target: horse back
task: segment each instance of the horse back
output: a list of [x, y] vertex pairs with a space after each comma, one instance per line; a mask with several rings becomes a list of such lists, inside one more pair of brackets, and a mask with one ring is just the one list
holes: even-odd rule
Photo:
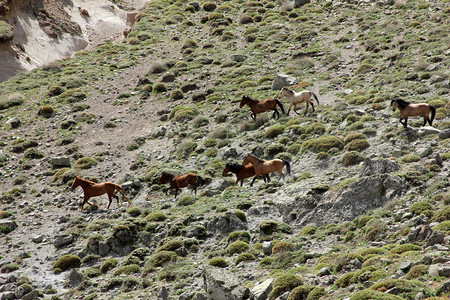
[[405, 113], [406, 113], [410, 116], [419, 116], [417, 115], [427, 116], [430, 112], [431, 110], [429, 105], [425, 103], [420, 103], [416, 104], [411, 104], [407, 105], [404, 109]]

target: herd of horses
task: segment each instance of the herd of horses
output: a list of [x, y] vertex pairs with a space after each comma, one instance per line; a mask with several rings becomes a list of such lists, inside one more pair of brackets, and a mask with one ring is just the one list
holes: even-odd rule
[[[278, 159], [264, 161], [252, 155], [248, 154], [243, 161], [241, 165], [228, 163], [227, 162], [221, 176], [225, 176], [230, 172], [236, 175], [235, 186], [240, 182], [241, 188], [245, 179], [253, 177], [250, 185], [251, 187], [257, 178], [261, 178], [266, 182], [270, 182], [270, 174], [276, 171], [279, 175], [280, 179], [284, 178], [283, 170], [286, 166], [287, 174], [291, 175], [291, 167], [289, 161]], [[279, 107], [281, 111], [284, 115], [288, 115], [292, 107], [294, 112], [298, 114], [297, 109], [297, 105], [306, 101], [305, 116], [310, 105], [314, 113], [315, 109], [311, 99], [314, 98], [319, 105], [318, 97], [314, 92], [307, 90], [296, 92], [284, 86], [277, 97], [279, 98], [286, 97], [289, 102], [289, 108], [286, 114], [282, 104], [279, 99], [275, 98], [269, 98], [259, 101], [245, 95], [241, 98], [240, 105], [241, 109], [244, 105], [249, 105], [251, 112], [251, 118], [256, 121], [256, 115], [268, 111], [273, 111], [273, 117], [277, 119], [281, 116], [276, 107]], [[84, 192], [84, 198], [80, 208], [83, 210], [85, 204], [93, 205], [88, 200], [92, 197], [107, 194], [109, 199], [108, 210], [112, 202], [112, 198], [116, 198], [119, 207], [119, 197], [113, 193], [116, 191], [120, 192], [127, 201], [131, 203], [121, 186], [110, 182], [96, 183], [77, 176], [74, 180], [71, 189], [81, 186]], [[422, 116], [424, 119], [423, 127], [428, 122], [431, 127], [436, 114], [435, 106], [424, 103], [413, 104], [398, 98], [394, 98], [390, 104], [394, 112], [398, 108], [401, 116], [399, 121], [406, 129], [409, 116]], [[179, 190], [188, 186], [192, 187], [195, 195], [198, 187], [202, 186], [205, 182], [203, 178], [197, 174], [193, 173], [189, 173], [182, 175], [174, 175], [163, 171], [158, 181], [159, 185], [169, 183], [169, 187], [166, 191], [167, 196], [170, 189], [175, 189], [175, 199]]]

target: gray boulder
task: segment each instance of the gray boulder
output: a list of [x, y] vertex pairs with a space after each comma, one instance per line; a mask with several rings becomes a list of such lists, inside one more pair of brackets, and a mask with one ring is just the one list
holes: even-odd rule
[[76, 269], [72, 269], [69, 274], [67, 279], [66, 284], [67, 286], [72, 287], [76, 286], [81, 283], [81, 282], [83, 278], [83, 274]]
[[298, 79], [295, 78], [284, 74], [277, 74], [276, 78], [274, 80], [272, 87], [273, 90], [281, 90], [282, 87], [286, 86], [290, 86], [298, 83], [299, 82]]
[[74, 242], [74, 237], [71, 235], [67, 234], [63, 234], [58, 236], [57, 236], [54, 241], [53, 244], [56, 248], [60, 248], [70, 244]]
[[250, 299], [253, 300], [263, 300], [267, 299], [269, 294], [272, 289], [274, 278], [269, 278], [263, 282], [253, 287], [250, 291]]
[[312, 2], [309, 0], [294, 0], [294, 7], [297, 8], [302, 6], [306, 4]]
[[316, 195], [316, 198], [309, 196], [301, 197], [290, 203], [279, 203], [277, 206], [285, 220], [291, 220], [293, 212], [296, 216], [296, 224], [301, 225], [306, 225], [312, 223], [322, 226], [332, 223], [337, 223], [348, 220], [352, 220], [356, 217], [365, 214], [369, 211], [383, 206], [389, 201], [402, 194], [407, 187], [406, 181], [398, 176], [386, 174], [371, 176], [362, 178], [344, 187], [338, 191], [328, 191], [321, 195]]
[[439, 138], [441, 139], [445, 139], [450, 138], [450, 129], [448, 129], [441, 131], [441, 133], [439, 134]]
[[51, 162], [52, 167], [70, 167], [71, 165], [70, 161], [70, 157], [57, 157], [52, 159], [51, 158], [50, 164]]
[[208, 299], [219, 300], [234, 300], [247, 299], [250, 295], [250, 289], [242, 287], [242, 280], [235, 276], [235, 274], [228, 271], [222, 268], [212, 267], [206, 267], [203, 272], [204, 286], [204, 290], [206, 291]]
[[395, 172], [399, 170], [400, 170], [400, 166], [396, 161], [387, 159], [373, 159], [366, 158], [363, 164], [360, 176], [368, 176], [385, 174]]
[[227, 212], [226, 214], [221, 216], [217, 216], [213, 219], [207, 223], [206, 227], [208, 232], [224, 234], [236, 231], [245, 230], [246, 228], [245, 224], [232, 212]]
[[438, 134], [442, 132], [440, 130], [430, 126], [426, 126], [421, 128], [418, 131], [418, 135], [421, 137], [432, 134]]

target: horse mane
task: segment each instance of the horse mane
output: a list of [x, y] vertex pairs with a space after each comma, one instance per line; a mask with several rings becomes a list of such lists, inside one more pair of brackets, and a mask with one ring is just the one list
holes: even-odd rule
[[286, 87], [281, 88], [287, 91], [292, 94], [296, 93], [292, 90]]
[[263, 160], [262, 160], [259, 158], [253, 155], [249, 154], [247, 155], [250, 156], [251, 156], [259, 160], [260, 163], [261, 161], [261, 163], [265, 161]]
[[86, 182], [90, 184], [98, 184], [96, 182], [86, 179], [82, 178], [78, 176], [77, 175], [76, 180], [78, 178], [80, 180]]
[[234, 173], [234, 172], [238, 172], [242, 170], [244, 167], [243, 165], [228, 163], [226, 165], [230, 170], [230, 171]]
[[406, 101], [399, 98], [396, 98], [392, 100], [397, 102], [399, 107], [403, 109], [408, 105], [412, 103], [407, 101]]
[[252, 98], [250, 96], [244, 95], [243, 98], [245, 97], [246, 99], [252, 102], [259, 102], [259, 101]]

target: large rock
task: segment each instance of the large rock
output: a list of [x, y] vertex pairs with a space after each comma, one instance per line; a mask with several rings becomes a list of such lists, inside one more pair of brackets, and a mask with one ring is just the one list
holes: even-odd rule
[[426, 126], [421, 128], [418, 130], [418, 135], [421, 137], [432, 134], [440, 134], [441, 132], [440, 130], [430, 126]]
[[447, 130], [443, 130], [439, 135], [440, 140], [441, 139], [445, 139], [450, 138], [450, 129], [445, 129]]
[[286, 86], [290, 86], [298, 83], [299, 82], [298, 79], [295, 78], [284, 74], [277, 74], [277, 76], [274, 80], [272, 88], [274, 90], [281, 90], [282, 87]]
[[309, 0], [294, 0], [294, 7], [297, 8], [302, 6], [306, 4], [312, 2]]
[[60, 248], [70, 244], [74, 242], [74, 240], [75, 240], [73, 236], [69, 234], [64, 234], [57, 236], [54, 241], [53, 244], [56, 248]]
[[83, 274], [76, 269], [72, 269], [69, 273], [67, 279], [66, 284], [68, 287], [72, 287], [76, 286], [82, 282], [83, 278]]
[[246, 228], [245, 224], [232, 212], [227, 212], [226, 214], [221, 216], [217, 216], [213, 219], [207, 223], [206, 227], [208, 232], [224, 234], [229, 233], [236, 231], [245, 230]]
[[250, 293], [249, 289], [242, 286], [242, 280], [236, 277], [235, 274], [228, 271], [224, 269], [215, 267], [206, 267], [203, 272], [204, 286], [204, 290], [206, 291], [208, 299], [219, 300], [236, 300], [247, 299]]
[[444, 264], [439, 264], [433, 265], [429, 267], [428, 274], [433, 277], [450, 277], [450, 262], [448, 262]]
[[263, 300], [267, 299], [269, 294], [272, 289], [274, 278], [269, 278], [263, 282], [253, 287], [250, 291], [250, 299], [253, 300]]
[[50, 164], [51, 162], [52, 167], [70, 167], [71, 165], [70, 161], [70, 157], [57, 157], [52, 159], [51, 158]]
[[359, 179], [337, 191], [330, 190], [321, 195], [317, 195], [313, 197], [309, 195], [301, 197], [289, 203], [280, 203], [277, 208], [282, 212], [284, 220], [288, 222], [292, 220], [292, 214], [296, 216], [295, 222], [299, 225], [316, 224], [320, 226], [332, 223], [337, 223], [348, 220], [352, 220], [356, 217], [365, 214], [369, 211], [383, 206], [389, 201], [402, 194], [407, 187], [406, 181], [399, 177], [394, 175], [382, 174], [383, 175], [370, 176]]
[[378, 175], [390, 173], [400, 170], [400, 166], [396, 161], [387, 159], [373, 159], [366, 158], [363, 164], [360, 176], [365, 176]]

